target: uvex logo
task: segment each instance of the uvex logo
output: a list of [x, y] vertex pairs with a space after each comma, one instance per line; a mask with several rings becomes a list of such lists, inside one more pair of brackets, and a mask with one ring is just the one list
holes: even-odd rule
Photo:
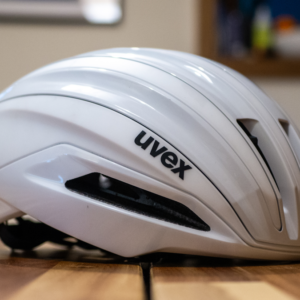
[[188, 170], [192, 169], [189, 165], [185, 165], [185, 162], [181, 159], [180, 158], [179, 166], [177, 168], [176, 166], [178, 162], [178, 158], [176, 154], [172, 152], [168, 151], [168, 149], [164, 146], [163, 145], [160, 149], [159, 147], [160, 143], [150, 136], [147, 140], [142, 141], [143, 137], [146, 135], [146, 131], [141, 131], [139, 135], [135, 138], [135, 144], [139, 146], [144, 150], [145, 150], [153, 143], [151, 151], [150, 150], [150, 155], [154, 157], [161, 155], [161, 162], [166, 168], [170, 168], [173, 173], [176, 174], [178, 173], [179, 177], [183, 180], [184, 180], [184, 172]]

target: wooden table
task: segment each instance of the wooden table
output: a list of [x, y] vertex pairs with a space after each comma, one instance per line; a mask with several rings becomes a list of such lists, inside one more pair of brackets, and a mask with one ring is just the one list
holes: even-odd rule
[[171, 254], [159, 254], [138, 258], [127, 259], [101, 252], [97, 250], [88, 251], [77, 248], [70, 250], [48, 243], [31, 252], [11, 251], [0, 243], [0, 300], [36, 300], [63, 300], [116, 299], [173, 300], [182, 299], [186, 300], [193, 299], [222, 299], [227, 300], [232, 299], [277, 300], [300, 299], [300, 263], [290, 262], [268, 262], [246, 261], [186, 256]]

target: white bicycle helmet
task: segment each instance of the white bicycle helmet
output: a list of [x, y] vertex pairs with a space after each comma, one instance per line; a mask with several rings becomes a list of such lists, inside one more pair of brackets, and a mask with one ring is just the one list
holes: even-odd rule
[[[36, 240], [30, 244], [35, 233], [42, 240], [50, 227], [57, 229], [62, 238], [72, 236], [86, 243], [120, 255], [129, 257], [155, 252], [170, 252], [211, 256], [263, 259], [300, 259], [299, 219], [300, 157], [300, 141], [297, 129], [279, 106], [242, 75], [222, 65], [194, 55], [173, 51], [150, 49], [127, 48], [98, 51], [63, 60], [40, 69], [23, 78], [0, 94], [0, 208], [1, 238], [13, 248], [31, 248], [38, 244]], [[28, 214], [46, 225], [38, 229], [20, 220], [20, 225], [8, 226], [6, 220]]]

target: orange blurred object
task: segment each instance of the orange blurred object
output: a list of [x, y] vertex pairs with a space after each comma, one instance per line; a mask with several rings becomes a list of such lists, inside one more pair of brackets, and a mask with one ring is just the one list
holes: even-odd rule
[[290, 31], [294, 29], [295, 29], [296, 25], [297, 24], [295, 19], [292, 16], [288, 15], [284, 15], [282, 16], [278, 16], [280, 17], [276, 18], [275, 25], [277, 30], [281, 32]]

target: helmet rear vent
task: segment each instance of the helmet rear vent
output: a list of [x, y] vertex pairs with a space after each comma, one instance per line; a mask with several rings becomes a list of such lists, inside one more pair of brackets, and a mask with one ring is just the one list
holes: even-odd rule
[[278, 120], [281, 126], [288, 137], [289, 137], [289, 122], [285, 120], [281, 119]]
[[70, 180], [65, 183], [66, 188], [72, 191], [93, 199], [109, 204], [140, 214], [179, 225], [203, 231], [209, 231], [210, 227], [192, 211], [187, 207], [181, 203], [161, 196], [134, 186], [99, 173], [93, 173]]
[[267, 138], [265, 133], [262, 129], [258, 121], [250, 119], [240, 119], [236, 121], [249, 138], [259, 153], [264, 162], [272, 176], [276, 184], [278, 189], [279, 189], [277, 182], [271, 168], [269, 163], [260, 146], [259, 146], [262, 141], [266, 142]]

